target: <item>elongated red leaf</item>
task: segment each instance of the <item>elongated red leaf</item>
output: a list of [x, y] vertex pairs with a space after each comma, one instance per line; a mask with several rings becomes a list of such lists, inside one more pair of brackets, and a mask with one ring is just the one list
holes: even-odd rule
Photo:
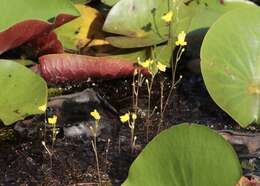
[[43, 21], [37, 20], [28, 20], [20, 22], [1, 32], [0, 33], [0, 54], [1, 54], [10, 49], [17, 47], [26, 42], [36, 38], [42, 34], [46, 32], [47, 33], [49, 32], [56, 27], [61, 25], [75, 18], [75, 16], [68, 15], [64, 14], [61, 14], [57, 16], [57, 17], [54, 24]]
[[35, 58], [39, 56], [41, 56], [47, 54], [63, 53], [64, 52], [63, 47], [60, 41], [58, 40], [56, 35], [55, 32], [45, 32], [36, 38], [30, 41], [23, 46], [22, 46], [25, 51], [24, 51], [27, 55], [28, 56]]
[[109, 57], [97, 57], [87, 56], [72, 54], [49, 54], [51, 55], [46, 55], [39, 58], [40, 63], [37, 69], [47, 82], [54, 83], [60, 83], [76, 81], [82, 81], [86, 80], [90, 77], [96, 79], [100, 78], [101, 79], [111, 79], [124, 77], [129, 76], [133, 74], [135, 68], [141, 69], [143, 74], [149, 74], [146, 70], [139, 67], [136, 67], [134, 63], [128, 60], [124, 59], [120, 59]]
[[2, 32], [0, 32], [0, 54], [8, 50], [16, 47], [33, 38], [41, 33], [50, 31], [52, 27], [52, 25], [46, 22], [35, 20], [28, 20], [19, 23]]

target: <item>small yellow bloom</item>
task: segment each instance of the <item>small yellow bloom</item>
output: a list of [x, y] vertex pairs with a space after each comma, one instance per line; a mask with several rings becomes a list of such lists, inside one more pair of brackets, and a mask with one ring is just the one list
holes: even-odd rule
[[57, 117], [58, 116], [54, 115], [53, 116], [48, 118], [48, 124], [55, 125], [57, 122]]
[[176, 45], [179, 46], [183, 46], [187, 45], [187, 42], [185, 41], [186, 33], [183, 31], [179, 33], [178, 36], [178, 40], [176, 41]]
[[45, 112], [47, 107], [47, 104], [46, 104], [39, 106], [38, 109], [39, 110], [43, 112]]
[[92, 115], [90, 116], [93, 116], [95, 120], [100, 120], [101, 117], [99, 113], [95, 108], [90, 114]]
[[130, 113], [126, 113], [126, 114], [120, 116], [120, 119], [122, 123], [124, 123], [128, 121], [129, 121], [130, 117]]
[[168, 12], [168, 13], [161, 17], [161, 19], [168, 23], [171, 22], [173, 16], [173, 12], [171, 11]]
[[139, 62], [139, 64], [145, 68], [148, 68], [153, 62], [153, 60], [149, 59], [148, 59], [143, 62]]
[[157, 67], [160, 71], [165, 72], [166, 70], [166, 65], [163, 64], [159, 62], [157, 63]]
[[132, 113], [132, 119], [135, 120], [137, 119], [137, 115], [134, 113]]

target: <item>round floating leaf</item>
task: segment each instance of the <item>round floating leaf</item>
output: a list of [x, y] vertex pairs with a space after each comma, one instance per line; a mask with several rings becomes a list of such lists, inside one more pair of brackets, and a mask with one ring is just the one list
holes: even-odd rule
[[244, 8], [256, 5], [246, 0], [226, 0], [222, 2], [221, 0], [200, 0], [198, 4], [198, 1], [189, 1], [191, 2], [187, 4], [194, 8], [196, 12], [192, 19], [189, 29], [189, 32], [197, 29], [206, 28], [210, 27], [220, 16], [229, 11], [240, 8]]
[[161, 63], [165, 65], [169, 68], [170, 68], [171, 64], [171, 62], [172, 52], [175, 47], [170, 46], [170, 44], [168, 43], [165, 44], [156, 46], [154, 49], [154, 52], [156, 56], [156, 60], [160, 61]]
[[131, 166], [127, 180], [123, 184], [123, 186], [205, 186], [234, 186], [238, 181], [241, 175], [241, 169], [239, 161], [231, 145], [224, 140], [224, 138], [205, 126], [182, 124], [164, 131], [152, 140], [144, 149]]
[[202, 45], [201, 54], [201, 68], [203, 77], [207, 88], [211, 96], [218, 105], [242, 126], [245, 127], [254, 122], [260, 123], [259, 117], [260, 115], [260, 56], [259, 52], [260, 46], [260, 9], [256, 7], [251, 7], [232, 11], [224, 15], [215, 22], [206, 35]]
[[46, 109], [47, 97], [47, 86], [45, 81], [37, 75], [27, 68], [22, 65], [10, 60], [0, 60], [0, 83], [1, 87], [0, 96], [0, 118], [4, 123], [5, 125], [9, 125], [13, 123], [18, 120], [22, 119], [27, 116], [33, 114], [37, 114], [41, 113]]
[[90, 0], [70, 0], [75, 4], [87, 4], [88, 3], [92, 1]]
[[40, 20], [45, 21], [53, 19], [58, 15], [61, 14], [75, 15], [76, 17], [78, 14], [77, 10], [74, 8], [69, 0], [43, 0], [45, 1], [37, 0], [28, 0], [24, 1], [20, 0], [1, 0], [0, 13], [1, 11], [0, 22], [0, 32], [20, 22], [22, 22], [26, 20]]
[[172, 9], [173, 13], [173, 17], [172, 26], [174, 30], [175, 35], [181, 31], [187, 29], [189, 25], [193, 12], [188, 6], [184, 4], [182, 0], [171, 1], [165, 0], [157, 1], [159, 0], [121, 0], [113, 6], [108, 15], [104, 24], [103, 29], [107, 32], [118, 34], [123, 36], [115, 37], [115, 36], [107, 38], [110, 43], [115, 46], [121, 48], [131, 48], [148, 46], [158, 44], [168, 40], [169, 32], [169, 23], [167, 23], [161, 18]]
[[120, 0], [102, 0], [100, 1], [108, 6], [112, 6], [118, 2]]
[[73, 50], [78, 50], [83, 47], [89, 43], [95, 38], [104, 38], [102, 30], [102, 28], [104, 20], [102, 15], [95, 9], [91, 7], [80, 4], [76, 4], [75, 6], [79, 11], [81, 14], [81, 16], [57, 28], [55, 31], [64, 48], [66, 49]]

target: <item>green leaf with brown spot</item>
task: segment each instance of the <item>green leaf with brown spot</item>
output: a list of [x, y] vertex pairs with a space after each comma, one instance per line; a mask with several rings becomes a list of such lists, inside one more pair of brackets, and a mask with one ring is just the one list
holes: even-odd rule
[[165, 0], [157, 1], [159, 0], [121, 0], [113, 6], [108, 15], [104, 24], [103, 29], [107, 32], [121, 35], [117, 36], [108, 37], [107, 40], [113, 45], [120, 48], [131, 48], [149, 46], [161, 43], [167, 41], [169, 37], [169, 24], [162, 20], [162, 16], [169, 12], [171, 10], [173, 11], [172, 32], [174, 38], [181, 31], [187, 29], [190, 23], [191, 18], [193, 14], [193, 10], [189, 6], [185, 5], [182, 0], [171, 1]]
[[237, 9], [249, 7], [253, 6], [257, 6], [255, 4], [249, 1], [245, 0], [224, 0], [223, 2], [219, 0], [198, 0], [200, 1], [192, 0], [194, 1], [190, 1], [189, 6], [194, 7], [195, 11], [196, 12], [192, 18], [192, 19], [191, 23], [189, 27], [189, 32], [199, 29], [204, 28], [209, 28], [219, 17], [228, 12]]
[[204, 39], [201, 50], [201, 68], [203, 77], [207, 88], [211, 96], [216, 103], [235, 120], [243, 127], [245, 127], [254, 122], [260, 124], [260, 41], [260, 9], [257, 7], [251, 7], [249, 8], [237, 9], [226, 14], [219, 18], [209, 30]]
[[10, 60], [0, 60], [0, 83], [1, 87], [0, 96], [0, 120], [2, 120], [5, 125], [9, 125], [30, 115], [43, 113], [46, 108], [47, 100], [47, 86], [45, 81], [39, 76], [27, 68], [22, 65]]

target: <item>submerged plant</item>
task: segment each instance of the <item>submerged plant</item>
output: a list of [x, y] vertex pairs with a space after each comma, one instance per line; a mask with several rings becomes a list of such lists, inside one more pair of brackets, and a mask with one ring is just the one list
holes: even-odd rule
[[[47, 117], [47, 124], [48, 124], [52, 126], [51, 132], [52, 130], [52, 134], [51, 138], [52, 136], [51, 151], [46, 144], [45, 140], [45, 136], [44, 135], [44, 140], [42, 142], [43, 147], [44, 147], [48, 154], [50, 159], [50, 167], [52, 168], [53, 163], [53, 159], [52, 159], [54, 152], [54, 144], [56, 140], [56, 137], [59, 132], [56, 126], [58, 117], [54, 114], [50, 117]], [[45, 129], [46, 131], [46, 128]]]
[[135, 125], [137, 117], [138, 116], [134, 113], [127, 112], [129, 113], [125, 113], [125, 114], [120, 116], [120, 121], [123, 123], [128, 123], [128, 126], [131, 130], [131, 134], [130, 143], [132, 153], [134, 151], [135, 143], [135, 138], [134, 134], [135, 130]]
[[148, 77], [145, 81], [147, 87], [148, 97], [147, 113], [146, 122], [146, 139], [148, 142], [149, 134], [149, 128], [151, 125], [151, 118], [155, 111], [157, 107], [153, 107], [155, 108], [151, 109], [151, 97], [154, 80], [155, 77], [159, 70], [160, 71], [165, 72], [166, 70], [166, 66], [159, 61], [157, 61], [152, 59], [148, 59], [144, 61], [139, 61], [138, 64], [148, 69], [148, 70], [151, 75], [151, 77], [149, 81]]
[[187, 45], [186, 38], [186, 33], [183, 31], [182, 31], [178, 34], [178, 38], [176, 42], [175, 41], [176, 46], [179, 46], [175, 59], [172, 63], [172, 80], [171, 87], [165, 102], [160, 104], [164, 106], [163, 107], [161, 114], [161, 121], [165, 120], [164, 119], [164, 114], [169, 103], [170, 97], [172, 96], [173, 92], [176, 87], [176, 86], [180, 81], [182, 78], [182, 76], [181, 75], [177, 81], [176, 79], [176, 75], [177, 67], [179, 63], [183, 53], [185, 50], [184, 46]]
[[53, 152], [53, 147], [56, 140], [56, 137], [59, 131], [58, 130], [56, 125], [57, 123], [57, 119], [58, 119], [56, 115], [51, 116], [53, 117], [48, 117], [48, 118], [47, 120], [49, 125], [52, 125], [52, 150]]
[[99, 186], [103, 185], [102, 184], [100, 172], [99, 162], [97, 148], [97, 133], [99, 126], [99, 124], [101, 117], [99, 113], [95, 108], [90, 114], [95, 120], [95, 124], [93, 128], [93, 126], [90, 126], [90, 130], [91, 130], [93, 136], [93, 140], [91, 140], [92, 147], [95, 155], [97, 169], [99, 184]]
[[132, 100], [133, 110], [136, 115], [139, 111], [139, 91], [142, 86], [143, 82], [144, 82], [145, 78], [141, 72], [140, 69], [135, 69], [133, 73], [132, 88]]

